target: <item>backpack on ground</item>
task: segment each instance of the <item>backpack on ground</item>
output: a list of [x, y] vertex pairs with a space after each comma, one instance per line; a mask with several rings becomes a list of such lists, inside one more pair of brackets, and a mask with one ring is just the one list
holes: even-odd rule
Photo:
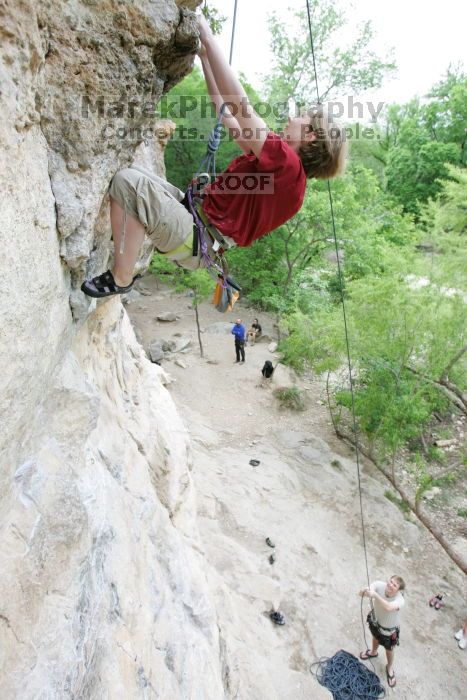
[[274, 371], [274, 369], [273, 365], [271, 361], [267, 360], [264, 364], [262, 369], [262, 373], [263, 377], [267, 378], [271, 378], [272, 375]]

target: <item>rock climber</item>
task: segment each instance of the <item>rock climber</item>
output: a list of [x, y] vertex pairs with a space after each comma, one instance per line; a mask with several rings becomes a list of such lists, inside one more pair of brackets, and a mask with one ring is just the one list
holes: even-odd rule
[[[344, 170], [346, 155], [345, 133], [320, 104], [304, 114], [290, 119], [282, 134], [273, 133], [252, 107], [244, 89], [222, 52], [203, 15], [199, 18], [200, 46], [199, 53], [210, 97], [219, 112], [222, 104], [229, 104], [222, 121], [243, 151], [213, 183], [204, 190], [200, 214], [214, 240], [218, 234], [226, 250], [234, 245], [246, 246], [280, 226], [300, 210], [304, 198], [307, 178], [329, 179], [338, 175]], [[152, 239], [158, 252], [184, 268], [195, 269], [204, 263], [196, 241], [197, 232], [184, 193], [166, 181], [141, 167], [133, 166], [117, 172], [110, 184], [110, 218], [115, 251], [113, 268], [83, 283], [81, 289], [85, 294], [96, 298], [128, 293], [134, 284], [134, 269], [146, 234]], [[249, 177], [248, 188], [241, 189], [242, 176]], [[236, 183], [234, 192], [226, 185], [229, 178]], [[258, 179], [257, 187], [251, 189], [251, 177]]]

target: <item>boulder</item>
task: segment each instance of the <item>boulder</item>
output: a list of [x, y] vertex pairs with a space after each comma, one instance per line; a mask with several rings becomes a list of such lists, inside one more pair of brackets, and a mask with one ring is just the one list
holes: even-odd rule
[[423, 498], [429, 501], [431, 501], [435, 499], [441, 492], [441, 488], [435, 486], [435, 487], [432, 488], [428, 490], [423, 494]]
[[175, 346], [175, 341], [173, 340], [169, 340], [161, 339], [162, 350], [167, 353], [171, 353], [174, 350]]
[[167, 311], [169, 312], [164, 312], [160, 314], [157, 316], [157, 320], [163, 322], [173, 322], [178, 320], [180, 316], [178, 316], [173, 312]]
[[170, 351], [174, 353], [183, 352], [189, 352], [192, 346], [192, 338], [189, 336], [181, 336], [173, 339], [173, 349]]
[[148, 355], [152, 363], [159, 363], [163, 359], [165, 354], [163, 343], [165, 342], [159, 339], [155, 339], [149, 344], [148, 351]]
[[280, 363], [276, 367], [272, 376], [272, 382], [278, 387], [283, 387], [287, 388], [295, 386], [298, 384], [298, 378], [295, 372], [290, 368]]
[[163, 351], [169, 353], [177, 353], [191, 350], [192, 340], [190, 336], [183, 336], [178, 334], [169, 340], [161, 339], [162, 347]]

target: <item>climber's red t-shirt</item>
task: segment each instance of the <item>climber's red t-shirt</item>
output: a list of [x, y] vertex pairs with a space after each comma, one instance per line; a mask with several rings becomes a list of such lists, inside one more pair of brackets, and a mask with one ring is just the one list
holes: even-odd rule
[[269, 132], [258, 159], [254, 154], [242, 155], [233, 160], [225, 171], [210, 185], [206, 188], [203, 209], [209, 219], [224, 235], [229, 236], [240, 246], [249, 246], [254, 241], [275, 229], [295, 215], [300, 209], [304, 199], [306, 184], [306, 175], [298, 155], [281, 137], [273, 132]]

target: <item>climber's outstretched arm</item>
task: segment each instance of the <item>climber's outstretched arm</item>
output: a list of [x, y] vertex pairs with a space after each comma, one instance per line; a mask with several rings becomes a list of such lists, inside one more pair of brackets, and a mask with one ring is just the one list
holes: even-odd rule
[[[219, 114], [224, 101], [216, 84], [206, 52], [203, 45], [199, 53], [206, 82], [209, 95], [216, 108], [217, 115]], [[251, 146], [248, 141], [242, 138], [240, 126], [237, 120], [232, 115], [228, 108], [224, 108], [223, 121], [224, 126], [228, 129], [231, 136], [238, 144], [242, 150], [246, 153], [250, 152]]]
[[252, 150], [258, 158], [269, 130], [263, 119], [257, 115], [250, 103], [246, 92], [224, 56], [203, 15], [199, 15], [199, 21], [200, 39], [206, 51], [207, 58], [218, 93], [222, 96], [222, 101], [229, 104], [231, 113], [240, 126], [242, 142], [248, 143], [246, 150]]

